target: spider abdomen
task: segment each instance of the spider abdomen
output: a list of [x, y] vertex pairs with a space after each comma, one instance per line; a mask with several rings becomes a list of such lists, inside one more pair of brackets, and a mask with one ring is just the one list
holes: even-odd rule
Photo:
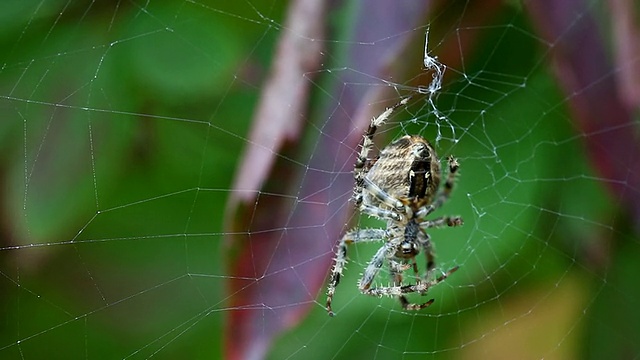
[[[418, 201], [421, 203], [430, 202], [438, 188], [440, 180], [440, 165], [435, 150], [429, 142], [420, 136], [416, 135], [406, 135], [390, 144], [381, 151], [379, 157], [366, 175], [367, 179], [395, 198]], [[364, 193], [364, 202], [381, 206], [376, 198], [370, 194]]]

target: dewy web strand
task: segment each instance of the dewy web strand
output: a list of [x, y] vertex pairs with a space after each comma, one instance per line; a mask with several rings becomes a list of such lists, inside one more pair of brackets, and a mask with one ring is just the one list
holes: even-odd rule
[[[0, 230], [1, 358], [32, 360], [59, 355], [66, 358], [221, 358], [231, 354], [233, 339], [246, 338], [256, 358], [407, 358], [585, 358], [640, 358], [636, 280], [640, 249], [636, 213], [628, 209], [638, 195], [637, 134], [637, 108], [626, 108], [615, 101], [631, 87], [640, 57], [634, 50], [640, 26], [630, 1], [427, 2], [403, 1], [329, 2], [325, 13], [315, 12], [298, 24], [313, 20], [327, 27], [311, 37], [286, 24], [291, 5], [304, 6], [305, 1], [71, 1], [3, 2], [5, 21], [0, 21], [0, 86], [2, 153]], [[352, 214], [353, 167], [368, 117], [359, 115], [384, 102], [389, 104], [409, 99], [395, 89], [414, 91], [411, 102], [379, 118], [380, 129], [370, 143], [369, 165], [390, 163], [389, 151], [406, 157], [424, 155], [424, 144], [406, 135], [421, 135], [439, 153], [441, 186], [455, 169], [455, 188], [439, 210], [428, 206], [414, 212], [438, 220], [428, 232], [436, 247], [420, 253], [433, 254], [434, 269], [423, 256], [417, 258], [418, 269], [430, 273], [432, 283], [394, 285], [395, 276], [409, 266], [397, 260], [374, 274], [380, 251], [414, 251], [410, 244], [386, 248], [373, 239], [417, 234], [415, 226], [404, 226], [408, 211], [381, 179], [358, 174], [360, 190], [354, 200], [380, 206], [365, 208], [387, 222]], [[308, 85], [303, 106], [276, 94], [275, 112], [259, 136], [283, 139], [284, 149], [260, 148], [274, 159], [273, 177], [261, 178], [259, 189], [234, 189], [232, 178], [244, 150], [255, 144], [249, 135], [254, 112], [271, 67], [288, 63], [275, 55], [281, 33], [307, 49], [322, 45], [317, 67], [291, 81]], [[307, 280], [330, 275], [337, 244], [343, 234], [358, 235], [361, 243], [339, 258], [338, 270], [345, 268], [333, 304], [336, 318], [326, 317], [326, 280]], [[413, 192], [421, 194], [425, 171], [418, 165], [404, 171], [388, 171], [401, 183], [414, 179]], [[241, 193], [253, 201], [236, 217], [226, 216], [227, 200]], [[294, 108], [295, 125], [274, 126], [278, 112]], [[396, 56], [395, 48], [414, 43], [411, 62]], [[251, 226], [225, 229], [224, 224], [245, 216]], [[407, 295], [408, 308], [430, 304], [424, 311], [405, 311], [397, 298]], [[400, 145], [387, 147], [403, 137], [415, 149], [407, 154]], [[265, 159], [256, 156], [247, 162], [252, 170]], [[238, 323], [229, 323], [232, 314], [240, 314]], [[374, 296], [360, 295], [359, 285]], [[250, 312], [255, 322], [241, 321]], [[406, 80], [399, 74], [421, 74]], [[266, 237], [276, 240], [264, 247]]]
[[442, 135], [440, 127], [442, 122], [448, 123], [450, 127], [453, 141], [457, 142], [458, 140], [456, 136], [455, 128], [448, 118], [438, 110], [433, 98], [437, 97], [437, 93], [441, 90], [445, 72], [447, 68], [445, 64], [441, 63], [436, 56], [431, 56], [429, 49], [429, 28], [426, 29], [425, 35], [423, 61], [424, 70], [432, 72], [432, 79], [428, 86], [420, 86], [418, 89], [418, 93], [428, 95], [428, 99], [427, 100], [433, 114], [436, 117], [437, 135], [435, 139], [436, 146], [441, 141]]

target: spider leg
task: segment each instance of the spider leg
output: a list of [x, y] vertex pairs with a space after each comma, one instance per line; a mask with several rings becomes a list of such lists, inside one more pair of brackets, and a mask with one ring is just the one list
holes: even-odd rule
[[347, 260], [347, 244], [364, 242], [379, 241], [386, 238], [386, 231], [382, 229], [361, 229], [347, 232], [341, 239], [337, 248], [334, 262], [327, 290], [326, 308], [330, 316], [334, 315], [331, 307], [331, 303], [337, 286], [339, 283], [342, 272], [345, 267]]
[[409, 96], [391, 107], [386, 109], [383, 113], [371, 120], [369, 127], [364, 136], [360, 151], [357, 158], [354, 168], [354, 176], [356, 184], [354, 191], [354, 195], [356, 206], [359, 206], [362, 201], [362, 193], [365, 175], [369, 170], [372, 164], [372, 160], [368, 158], [370, 152], [373, 147], [373, 138], [377, 130], [377, 128], [384, 124], [384, 123], [398, 107], [406, 105], [410, 98]]
[[420, 292], [421, 294], [425, 293], [428, 288], [434, 284], [419, 283], [415, 285], [399, 286], [400, 285], [393, 286], [372, 288], [362, 291], [364, 294], [379, 297], [383, 296], [396, 297], [398, 298], [404, 310], [419, 310], [429, 306], [434, 302], [434, 298], [422, 304], [413, 303], [409, 302], [405, 295], [405, 294], [413, 292]]
[[445, 225], [451, 227], [459, 226], [463, 224], [463, 220], [459, 217], [453, 217], [445, 216], [447, 217], [442, 217], [431, 220], [422, 221], [419, 225], [422, 228], [427, 228], [440, 227]]
[[372, 288], [362, 292], [365, 294], [378, 297], [383, 296], [398, 297], [402, 305], [404, 310], [419, 310], [429, 306], [434, 302], [434, 298], [422, 304], [409, 303], [404, 295], [411, 293], [419, 293], [423, 295], [427, 292], [429, 288], [443, 281], [453, 273], [458, 270], [458, 265], [434, 280], [425, 282], [419, 282], [414, 285], [396, 286]]
[[368, 192], [383, 203], [401, 212], [406, 212], [403, 202], [397, 199], [390, 195], [381, 188], [376, 184], [372, 182], [369, 178], [364, 178], [364, 186]]
[[363, 141], [361, 150], [356, 161], [354, 168], [354, 175], [355, 183], [354, 192], [353, 196], [356, 207], [359, 207], [363, 200], [364, 180], [365, 177], [372, 165], [373, 160], [368, 159], [368, 155], [373, 146], [373, 141], [369, 138], [366, 135]]
[[402, 294], [418, 292], [418, 293], [422, 294], [426, 293], [429, 288], [445, 280], [452, 274], [459, 269], [459, 266], [455, 266], [450, 269], [445, 273], [439, 277], [434, 280], [418, 283], [414, 285], [410, 285], [402, 286], [400, 292]]
[[425, 280], [429, 279], [435, 268], [435, 257], [432, 244], [429, 235], [425, 231], [421, 229], [421, 234], [424, 236], [418, 236], [417, 240], [423, 251], [425, 255], [426, 261], [426, 270], [425, 274], [422, 279]]
[[[359, 286], [361, 292], [367, 295], [380, 297], [383, 296], [397, 297], [405, 310], [417, 310], [425, 308], [431, 305], [435, 299], [431, 299], [425, 303], [419, 304], [409, 302], [404, 294], [412, 292], [420, 292], [422, 295], [431, 285], [426, 286], [422, 284], [432, 284], [419, 282], [413, 287], [418, 286], [415, 291], [407, 291], [410, 286], [402, 286], [403, 279], [402, 275], [402, 271], [407, 269], [407, 266], [412, 267], [417, 276], [418, 271], [415, 259], [412, 259], [412, 265], [407, 265], [390, 259], [390, 273], [393, 280], [393, 286], [384, 287], [370, 288], [372, 282], [383, 262], [386, 250], [388, 250], [390, 242], [387, 242], [376, 254], [367, 268]], [[444, 280], [444, 276], [440, 281]]]
[[425, 275], [421, 278], [425, 281], [429, 281], [435, 268], [435, 256], [433, 247], [429, 235], [424, 230], [423, 228], [436, 227], [444, 225], [453, 226], [458, 226], [462, 224], [462, 220], [458, 217], [443, 217], [432, 220], [422, 221], [419, 225], [421, 229], [421, 235], [416, 238], [425, 255], [426, 259], [426, 270]]
[[384, 260], [391, 257], [394, 250], [393, 248], [394, 246], [392, 242], [388, 241], [378, 250], [367, 266], [362, 277], [360, 279], [358, 287], [362, 293], [367, 294], [374, 279], [383, 264]]
[[[418, 310], [427, 307], [433, 303], [434, 299], [432, 299], [422, 304], [414, 304], [409, 302], [405, 295], [399, 295], [398, 298], [404, 310]], [[402, 271], [403, 269], [397, 266], [390, 266], [390, 271], [393, 283], [395, 287], [401, 286], [403, 282]], [[411, 267], [412, 267], [417, 280], [419, 281], [417, 263], [413, 257]]]
[[376, 206], [365, 204], [361, 204], [359, 209], [361, 213], [365, 214], [381, 219], [388, 220], [401, 221], [402, 217], [395, 211], [381, 208]]
[[448, 165], [449, 169], [447, 178], [443, 190], [439, 192], [432, 204], [424, 207], [416, 213], [416, 217], [423, 218], [430, 214], [441, 206], [449, 197], [451, 193], [454, 186], [455, 181], [455, 177], [459, 168], [459, 163], [454, 157], [450, 156], [448, 159]]
[[431, 305], [435, 300], [436, 299], [430, 299], [430, 300], [426, 302], [421, 304], [415, 303], [410, 303], [407, 298], [403, 295], [402, 294], [399, 298], [399, 299], [404, 310], [420, 310], [425, 308]]

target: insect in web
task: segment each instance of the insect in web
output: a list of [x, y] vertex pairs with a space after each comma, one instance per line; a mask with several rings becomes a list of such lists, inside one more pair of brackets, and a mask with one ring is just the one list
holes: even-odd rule
[[[429, 220], [425, 218], [442, 206], [449, 197], [452, 190], [459, 165], [456, 159], [450, 156], [448, 160], [448, 174], [441, 190], [440, 185], [441, 177], [440, 162], [432, 145], [420, 135], [406, 135], [386, 146], [375, 159], [370, 159], [369, 154], [373, 147], [373, 139], [376, 132], [398, 107], [406, 105], [411, 98], [407, 97], [372, 120], [363, 140], [354, 168], [355, 185], [353, 198], [357, 209], [362, 213], [386, 221], [387, 225], [385, 229], [368, 228], [351, 230], [344, 235], [339, 242], [328, 286], [326, 306], [329, 315], [333, 316], [332, 301], [347, 261], [347, 245], [368, 242], [382, 241], [383, 245], [369, 262], [358, 284], [360, 292], [367, 295], [397, 297], [405, 310], [420, 310], [432, 304], [434, 299], [421, 303], [410, 303], [405, 295], [412, 293], [423, 295], [433, 286], [443, 281], [459, 268], [455, 267], [435, 278], [435, 255], [430, 237], [425, 229], [444, 226], [461, 226], [463, 222], [460, 217], [445, 216]], [[372, 287], [375, 278], [385, 261], [388, 265], [392, 283], [388, 286]], [[420, 276], [416, 259], [421, 251], [426, 256], [426, 271]], [[404, 283], [403, 272], [413, 269], [412, 283]]]

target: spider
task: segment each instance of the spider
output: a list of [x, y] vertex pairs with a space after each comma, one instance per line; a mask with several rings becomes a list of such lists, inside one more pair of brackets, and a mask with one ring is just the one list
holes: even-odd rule
[[[369, 158], [375, 132], [391, 115], [398, 107], [406, 105], [411, 97], [407, 97], [372, 120], [363, 140], [354, 168], [355, 185], [353, 199], [360, 212], [387, 222], [386, 229], [355, 229], [346, 233], [339, 242], [327, 290], [326, 309], [330, 316], [334, 316], [331, 305], [335, 291], [347, 261], [347, 245], [375, 241], [385, 242], [369, 262], [358, 284], [360, 292], [367, 295], [397, 297], [405, 310], [420, 310], [431, 305], [435, 299], [420, 304], [409, 302], [405, 295], [411, 293], [426, 294], [429, 288], [441, 282], [457, 270], [457, 265], [437, 278], [433, 278], [435, 267], [433, 246], [425, 229], [447, 225], [451, 227], [462, 225], [461, 217], [444, 216], [431, 220], [424, 219], [437, 209], [449, 198], [459, 166], [458, 162], [452, 155], [448, 159], [448, 173], [443, 189], [439, 189], [441, 176], [439, 160], [432, 145], [420, 135], [406, 135], [386, 146], [375, 160]], [[386, 260], [392, 280], [391, 286], [371, 287], [372, 283]], [[420, 277], [416, 257], [422, 250], [426, 257], [426, 272]], [[403, 272], [413, 268], [415, 284], [403, 284]]]

